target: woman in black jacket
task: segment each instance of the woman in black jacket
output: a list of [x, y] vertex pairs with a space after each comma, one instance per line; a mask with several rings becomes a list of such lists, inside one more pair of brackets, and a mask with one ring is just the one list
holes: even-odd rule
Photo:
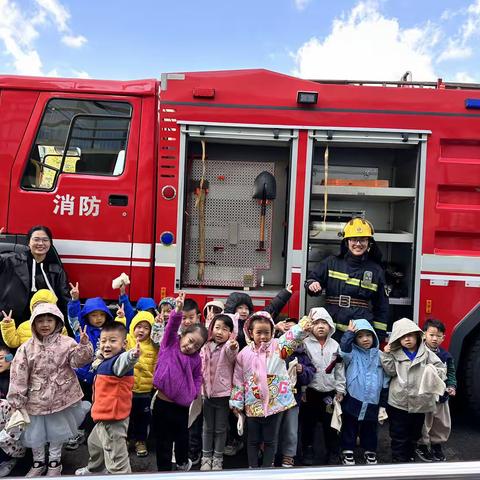
[[30, 317], [29, 302], [34, 293], [41, 289], [48, 289], [57, 295], [59, 308], [65, 313], [69, 295], [67, 277], [53, 250], [52, 245], [52, 235], [49, 228], [39, 225], [31, 228], [27, 234], [28, 248], [21, 252], [9, 252], [0, 254], [0, 311], [8, 312], [12, 310], [12, 315], [18, 324]]

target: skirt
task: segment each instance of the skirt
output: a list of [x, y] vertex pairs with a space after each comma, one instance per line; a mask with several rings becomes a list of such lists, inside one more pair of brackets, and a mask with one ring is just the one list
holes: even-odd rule
[[24, 446], [30, 448], [37, 448], [43, 446], [48, 443], [57, 444], [61, 444], [77, 434], [78, 427], [81, 424], [91, 407], [91, 403], [86, 401], [80, 401], [63, 410], [52, 414], [42, 415], [30, 415], [30, 422], [23, 433], [20, 439]]

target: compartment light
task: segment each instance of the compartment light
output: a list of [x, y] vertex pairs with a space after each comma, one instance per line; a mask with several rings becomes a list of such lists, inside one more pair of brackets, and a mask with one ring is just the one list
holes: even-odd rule
[[176, 190], [173, 186], [169, 185], [162, 187], [161, 193], [162, 197], [167, 200], [171, 200], [175, 198], [176, 196]]
[[465, 107], [468, 109], [480, 109], [480, 99], [467, 98], [466, 100], [465, 98]]
[[310, 91], [298, 91], [297, 94], [297, 103], [307, 105], [313, 105], [317, 103], [318, 99], [318, 92]]
[[194, 88], [193, 91], [193, 97], [196, 98], [209, 98], [213, 99], [215, 96], [215, 89], [213, 88]]
[[160, 236], [160, 241], [163, 245], [168, 246], [172, 245], [174, 241], [174, 235], [172, 232], [166, 231], [164, 232], [162, 232]]

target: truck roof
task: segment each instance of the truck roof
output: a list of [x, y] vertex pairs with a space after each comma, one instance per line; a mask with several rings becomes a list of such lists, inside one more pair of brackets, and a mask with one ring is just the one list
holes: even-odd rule
[[97, 93], [127, 95], [140, 96], [156, 95], [158, 82], [156, 79], [144, 79], [127, 81], [83, 79], [77, 78], [57, 78], [9, 75], [0, 75], [0, 89], [30, 90], [43, 91], [57, 91], [91, 93]]

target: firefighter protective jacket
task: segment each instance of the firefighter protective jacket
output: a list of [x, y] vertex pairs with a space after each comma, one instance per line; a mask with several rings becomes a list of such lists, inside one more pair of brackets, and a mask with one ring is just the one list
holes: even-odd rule
[[[322, 288], [322, 292], [326, 292], [326, 298], [339, 298], [342, 294], [342, 304], [368, 302], [369, 307], [356, 305], [342, 306], [331, 303], [326, 303], [325, 307], [334, 320], [338, 331], [345, 332], [351, 319], [367, 319], [374, 327], [380, 340], [386, 336], [389, 307], [389, 303], [385, 291], [385, 275], [381, 266], [366, 255], [357, 258], [348, 252], [343, 256], [331, 256], [322, 261], [317, 268], [309, 273], [306, 286], [315, 281], [319, 282]], [[307, 288], [308, 294], [313, 294]]]

